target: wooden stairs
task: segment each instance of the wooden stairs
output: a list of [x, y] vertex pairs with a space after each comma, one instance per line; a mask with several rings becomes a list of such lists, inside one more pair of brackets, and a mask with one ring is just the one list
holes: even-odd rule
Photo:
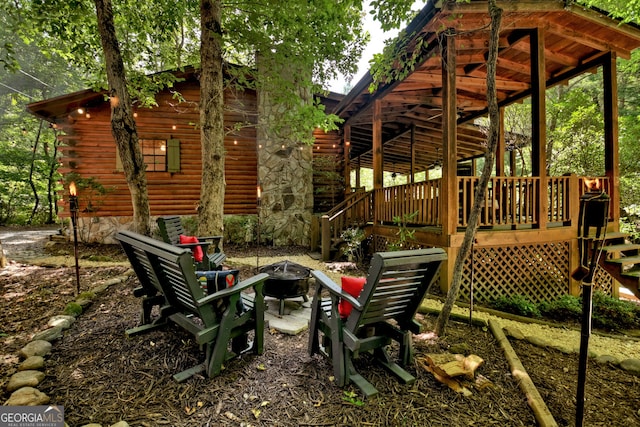
[[636, 297], [640, 299], [640, 244], [635, 244], [627, 243], [628, 234], [619, 232], [609, 232], [604, 238], [602, 249], [603, 253], [599, 260], [599, 265], [606, 271], [625, 288], [632, 292]]

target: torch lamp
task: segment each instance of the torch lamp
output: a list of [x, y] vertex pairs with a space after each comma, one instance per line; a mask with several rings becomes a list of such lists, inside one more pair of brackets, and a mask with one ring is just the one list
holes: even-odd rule
[[578, 237], [579, 243], [580, 265], [572, 274], [573, 279], [582, 281], [582, 313], [581, 334], [576, 405], [576, 426], [582, 426], [584, 417], [585, 389], [589, 339], [591, 332], [593, 282], [594, 274], [602, 248], [608, 220], [609, 205], [610, 197], [599, 188], [599, 179], [594, 181], [585, 181], [588, 191], [581, 196], [578, 223]]
[[74, 247], [75, 269], [76, 275], [77, 293], [79, 296], [80, 290], [80, 278], [79, 269], [78, 246], [78, 235], [77, 231], [78, 213], [78, 204], [77, 189], [75, 184], [76, 183], [72, 181], [69, 186], [69, 205], [74, 238]]
[[259, 267], [259, 261], [260, 239], [260, 235], [261, 229], [260, 231], [261, 219], [260, 220], [261, 212], [261, 204], [262, 190], [260, 185], [258, 182], [257, 189], [257, 223], [256, 256], [256, 272]]

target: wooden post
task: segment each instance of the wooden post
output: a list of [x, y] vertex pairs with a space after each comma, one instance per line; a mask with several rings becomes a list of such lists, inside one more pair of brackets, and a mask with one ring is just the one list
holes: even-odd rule
[[451, 235], [456, 232], [458, 217], [458, 204], [457, 165], [457, 107], [456, 84], [456, 55], [454, 38], [445, 36], [444, 51], [442, 55], [443, 113], [443, 163], [442, 168], [443, 190], [441, 207], [442, 231], [445, 236]]
[[603, 65], [604, 105], [605, 170], [606, 175], [610, 183], [609, 197], [610, 195], [610, 214], [613, 218], [613, 226], [617, 232], [619, 228], [620, 210], [620, 183], [619, 178], [620, 174], [619, 159], [618, 124], [618, 100], [617, 79], [616, 56], [615, 52], [611, 52], [605, 58]]
[[411, 144], [411, 158], [410, 171], [411, 169], [409, 183], [414, 183], [415, 181], [415, 172], [416, 174], [415, 167], [416, 148], [415, 141], [415, 124], [411, 124], [411, 132], [410, 136], [411, 140], [410, 144]]
[[540, 178], [540, 185], [538, 195], [538, 225], [540, 229], [546, 229], [548, 220], [548, 189], [546, 165], [546, 81], [545, 64], [544, 41], [544, 30], [541, 28], [537, 28], [531, 31], [530, 43], [532, 93], [531, 97], [532, 109], [532, 175]]
[[375, 99], [373, 103], [372, 131], [373, 163], [374, 215], [373, 222], [376, 226], [379, 222], [381, 205], [379, 200], [376, 200], [376, 194], [379, 194], [383, 187], [383, 156], [382, 133], [381, 110], [381, 103], [379, 99]]
[[331, 235], [329, 219], [329, 215], [323, 215], [321, 218], [321, 255], [323, 261], [328, 261], [330, 257]]
[[504, 106], [499, 108], [500, 119], [499, 128], [498, 145], [496, 155], [496, 164], [495, 168], [497, 177], [505, 176], [505, 157], [506, 145], [505, 141]]
[[359, 189], [361, 188], [361, 176], [360, 178], [361, 170], [361, 161], [360, 157], [357, 158], [357, 162], [356, 177], [355, 175], [356, 181], [356, 188]]
[[[442, 189], [440, 208], [440, 215], [442, 223], [442, 235], [449, 236], [456, 234], [458, 218], [458, 201], [459, 195], [457, 177], [457, 105], [456, 82], [456, 61], [455, 38], [447, 36], [445, 30], [442, 57], [443, 112], [443, 142]], [[443, 291], [447, 292], [451, 283], [457, 252], [455, 248], [446, 248], [448, 259], [441, 270], [441, 287]]]
[[349, 124], [346, 124], [344, 127], [343, 145], [344, 171], [344, 177], [345, 193], [347, 194], [351, 192], [351, 181], [350, 174], [351, 176], [350, 161], [350, 152], [351, 132], [351, 128]]

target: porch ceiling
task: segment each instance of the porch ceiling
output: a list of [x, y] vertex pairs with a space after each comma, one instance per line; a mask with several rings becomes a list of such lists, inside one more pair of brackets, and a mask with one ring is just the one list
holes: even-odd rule
[[[435, 2], [431, 0], [406, 29], [406, 34], [415, 34], [408, 43], [414, 45], [418, 39], [422, 41], [421, 61], [417, 64], [414, 71], [401, 81], [380, 86], [373, 94], [368, 91], [372, 81], [370, 74], [364, 77], [333, 111], [351, 126], [350, 150], [351, 166], [372, 167], [372, 106], [374, 100], [380, 100], [385, 170], [405, 174], [410, 173], [411, 157], [411, 136], [413, 131], [415, 144], [415, 166], [417, 171], [433, 167], [442, 157], [442, 113], [443, 97], [441, 44], [440, 35], [443, 29], [449, 27], [455, 29], [457, 102], [458, 118], [458, 160], [469, 159], [483, 155], [486, 139], [483, 131], [472, 123], [474, 119], [486, 114], [486, 65], [490, 21], [485, 0], [473, 0], [469, 3]], [[530, 49], [531, 29], [541, 28], [543, 35], [547, 87], [566, 82], [570, 78], [591, 70], [598, 65], [597, 59], [608, 52], [615, 52], [619, 57], [629, 58], [632, 50], [640, 46], [640, 29], [636, 25], [624, 24], [610, 18], [604, 12], [555, 0], [521, 1], [497, 1], [503, 13], [496, 78], [499, 104], [506, 105], [520, 101], [530, 95], [532, 79]]]

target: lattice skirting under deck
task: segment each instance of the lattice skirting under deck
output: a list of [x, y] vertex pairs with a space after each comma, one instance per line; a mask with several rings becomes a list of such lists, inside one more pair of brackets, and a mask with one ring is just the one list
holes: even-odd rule
[[[490, 302], [500, 296], [523, 295], [533, 302], [552, 301], [563, 295], [569, 294], [570, 276], [570, 241], [542, 243], [510, 246], [474, 247], [473, 256], [468, 258], [463, 269], [463, 277], [458, 301], [469, 302], [473, 271], [473, 290], [474, 300], [478, 302]], [[594, 278], [595, 288], [611, 295], [613, 290], [613, 280], [606, 271], [598, 266]], [[376, 250], [386, 250], [386, 238], [376, 235], [374, 243]], [[438, 293], [435, 285], [430, 291]]]

